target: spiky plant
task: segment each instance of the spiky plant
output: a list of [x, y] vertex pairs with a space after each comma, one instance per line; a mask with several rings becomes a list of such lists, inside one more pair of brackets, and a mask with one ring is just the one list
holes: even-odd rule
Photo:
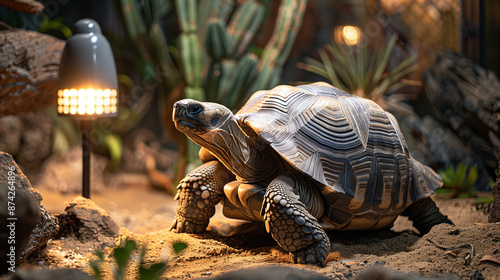
[[319, 50], [321, 61], [311, 58], [306, 58], [306, 63], [299, 63], [298, 67], [325, 77], [335, 86], [347, 92], [377, 101], [389, 93], [399, 89], [407, 84], [402, 78], [417, 69], [417, 65], [413, 63], [417, 56], [411, 55], [407, 56], [397, 65], [391, 69], [387, 70], [390, 58], [397, 40], [397, 36], [392, 36], [386, 46], [371, 51], [367, 46], [339, 44], [332, 37], [332, 43]]

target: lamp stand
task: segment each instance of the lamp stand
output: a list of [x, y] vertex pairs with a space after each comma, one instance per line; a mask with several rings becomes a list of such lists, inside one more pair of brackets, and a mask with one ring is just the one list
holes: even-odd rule
[[90, 161], [92, 148], [91, 139], [91, 120], [81, 120], [82, 149], [83, 166], [82, 175], [82, 196], [86, 198], [90, 198], [90, 165], [91, 165]]

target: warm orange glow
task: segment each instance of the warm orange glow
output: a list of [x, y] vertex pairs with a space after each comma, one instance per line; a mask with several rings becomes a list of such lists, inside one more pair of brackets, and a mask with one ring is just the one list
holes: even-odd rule
[[339, 43], [344, 43], [349, 46], [353, 46], [359, 43], [361, 36], [361, 32], [359, 28], [355, 26], [340, 26], [335, 29], [335, 40]]
[[114, 89], [96, 89], [98, 90], [90, 89], [65, 89], [58, 91], [58, 114], [64, 114], [79, 115], [83, 116], [92, 115], [113, 114], [117, 112], [117, 91]]

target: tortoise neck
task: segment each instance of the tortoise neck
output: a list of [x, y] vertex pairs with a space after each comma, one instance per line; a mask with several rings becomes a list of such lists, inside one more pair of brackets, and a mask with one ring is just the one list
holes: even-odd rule
[[235, 175], [239, 181], [246, 183], [268, 183], [285, 170], [285, 164], [280, 156], [259, 136], [251, 129], [243, 130], [235, 119], [228, 121], [226, 125], [213, 134], [211, 146], [207, 147], [217, 158], [221, 162]]

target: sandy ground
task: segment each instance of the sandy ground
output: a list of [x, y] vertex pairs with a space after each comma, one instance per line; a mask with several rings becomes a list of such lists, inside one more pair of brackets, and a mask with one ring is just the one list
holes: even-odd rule
[[[413, 234], [409, 221], [399, 218], [392, 230], [356, 232], [329, 232], [332, 245], [332, 251], [325, 269], [313, 266], [292, 264], [289, 255], [279, 247], [265, 231], [262, 223], [249, 223], [226, 219], [221, 215], [220, 210], [212, 220], [206, 233], [197, 235], [175, 234], [168, 231], [171, 222], [175, 212], [176, 202], [164, 192], [143, 188], [111, 188], [92, 195], [92, 199], [115, 219], [121, 227], [120, 239], [132, 239], [148, 249], [145, 259], [146, 263], [166, 261], [168, 267], [163, 276], [169, 279], [189, 279], [201, 277], [213, 278], [226, 272], [244, 268], [254, 268], [284, 265], [317, 272], [332, 279], [351, 279], [369, 267], [376, 265], [416, 275], [437, 276], [452, 275], [460, 279], [469, 279], [477, 269], [485, 279], [500, 279], [500, 264], [490, 260], [500, 259], [500, 224], [487, 224], [487, 215], [484, 210], [471, 206], [472, 199], [446, 200], [436, 200], [443, 213], [449, 216], [456, 226], [441, 225], [436, 227], [428, 234], [422, 237]], [[93, 252], [84, 246], [70, 246], [63, 240], [52, 240], [40, 255], [31, 257], [29, 266], [56, 268], [78, 268], [90, 273], [87, 260], [94, 258]], [[43, 203], [50, 213], [60, 213], [64, 207], [63, 201], [72, 199], [76, 195], [62, 195], [53, 191], [41, 189], [44, 198]], [[189, 246], [177, 256], [171, 248], [172, 243], [183, 242]], [[105, 279], [112, 279], [112, 263], [108, 262], [103, 266]], [[137, 267], [134, 262], [128, 270], [128, 278], [134, 279]], [[110, 248], [106, 255], [109, 259]]]

